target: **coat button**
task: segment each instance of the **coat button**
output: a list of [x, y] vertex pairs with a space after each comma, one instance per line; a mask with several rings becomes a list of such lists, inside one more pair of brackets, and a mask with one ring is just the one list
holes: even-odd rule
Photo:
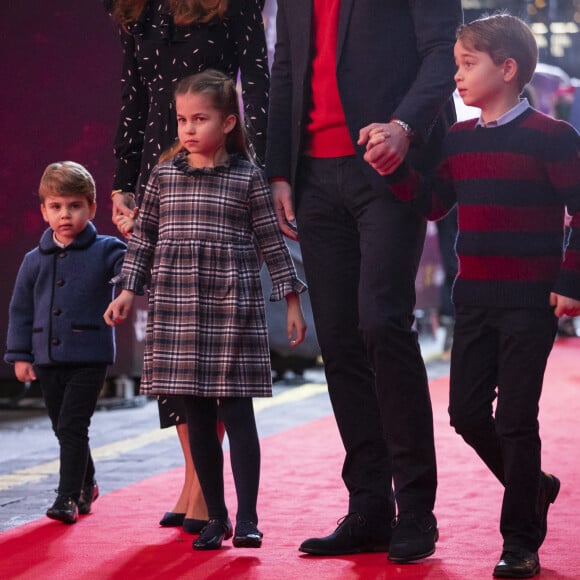
[[56, 308], [52, 310], [53, 315], [58, 316], [62, 313], [61, 309], [57, 308]]
[[51, 344], [55, 346], [57, 346], [61, 344], [61, 343], [60, 339], [56, 338], [54, 338], [51, 340]]
[[64, 282], [65, 283], [63, 279], [59, 279], [56, 281], [56, 285], [60, 287], [64, 286]]
[[63, 258], [67, 256], [67, 252], [63, 252], [65, 251], [61, 252], [60, 252], [58, 256], [59, 258]]

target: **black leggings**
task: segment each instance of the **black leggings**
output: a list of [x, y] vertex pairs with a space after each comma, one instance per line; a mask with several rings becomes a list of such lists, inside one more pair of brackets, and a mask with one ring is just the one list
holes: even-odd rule
[[260, 468], [260, 450], [252, 400], [251, 398], [223, 398], [219, 399], [189, 396], [183, 396], [185, 406], [192, 456], [207, 506], [210, 519], [226, 520], [228, 513], [224, 496], [223, 453], [217, 431], [218, 414], [226, 429], [230, 447], [230, 456], [236, 491], [238, 507], [236, 521], [251, 521], [257, 524], [258, 519], [256, 509]]

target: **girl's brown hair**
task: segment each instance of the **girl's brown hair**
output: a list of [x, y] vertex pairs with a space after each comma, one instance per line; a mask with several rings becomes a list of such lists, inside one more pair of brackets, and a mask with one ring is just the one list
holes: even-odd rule
[[[202, 93], [210, 98], [214, 108], [222, 113], [224, 118], [233, 115], [237, 119], [234, 127], [226, 137], [226, 149], [228, 153], [237, 153], [249, 160], [253, 158], [247, 137], [246, 131], [241, 119], [238, 96], [234, 80], [222, 72], [212, 69], [206, 69], [205, 71], [186, 77], [177, 83], [174, 93], [175, 97], [193, 93]], [[178, 142], [172, 147], [163, 153], [159, 159], [160, 163], [172, 158], [185, 148]]]
[[[188, 25], [194, 23], [200, 23], [207, 22], [215, 16], [219, 18], [223, 18], [228, 4], [227, 0], [165, 0], [167, 7], [173, 16], [175, 24], [180, 25]], [[115, 0], [112, 9], [112, 16], [121, 26], [125, 27], [138, 19], [147, 3], [147, 0]]]
[[506, 59], [511, 58], [517, 62], [518, 68], [518, 81], [520, 92], [531, 79], [534, 73], [538, 58], [538, 47], [532, 32], [525, 22], [514, 16], [503, 12], [480, 18], [469, 23], [461, 25], [457, 30], [456, 37], [463, 45], [474, 50], [487, 53], [491, 58], [495, 65], [501, 65]]

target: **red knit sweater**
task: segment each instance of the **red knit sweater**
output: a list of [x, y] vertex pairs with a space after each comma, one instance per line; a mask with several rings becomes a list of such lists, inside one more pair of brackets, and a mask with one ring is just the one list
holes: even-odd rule
[[314, 0], [312, 26], [313, 46], [313, 55], [311, 76], [312, 102], [306, 137], [306, 150], [312, 157], [337, 157], [356, 154], [347, 126], [339, 94], [336, 75], [336, 62], [338, 19], [341, 0]]
[[[453, 297], [455, 304], [491, 307], [549, 307], [549, 293], [553, 292], [580, 300], [580, 136], [572, 126], [562, 121], [558, 121], [530, 108], [514, 120], [504, 125], [492, 128], [476, 127], [476, 119], [455, 124], [445, 140], [442, 159], [433, 183], [424, 183], [417, 172], [408, 173], [404, 179], [393, 184], [393, 190], [400, 199], [413, 202], [422, 214], [431, 219], [440, 219], [457, 202], [459, 231], [456, 247], [459, 260], [459, 272], [454, 286]], [[565, 208], [572, 217], [568, 242], [564, 228]]]

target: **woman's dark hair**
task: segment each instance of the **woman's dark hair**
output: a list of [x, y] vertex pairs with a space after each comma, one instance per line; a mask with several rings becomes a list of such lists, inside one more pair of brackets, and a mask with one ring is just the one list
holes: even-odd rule
[[[202, 23], [211, 20], [215, 15], [219, 18], [223, 18], [228, 4], [227, 0], [165, 0], [167, 7], [173, 16], [175, 23], [179, 25], [186, 25], [194, 23]], [[138, 19], [147, 3], [147, 0], [114, 0], [111, 13], [116, 22], [125, 27]]]

